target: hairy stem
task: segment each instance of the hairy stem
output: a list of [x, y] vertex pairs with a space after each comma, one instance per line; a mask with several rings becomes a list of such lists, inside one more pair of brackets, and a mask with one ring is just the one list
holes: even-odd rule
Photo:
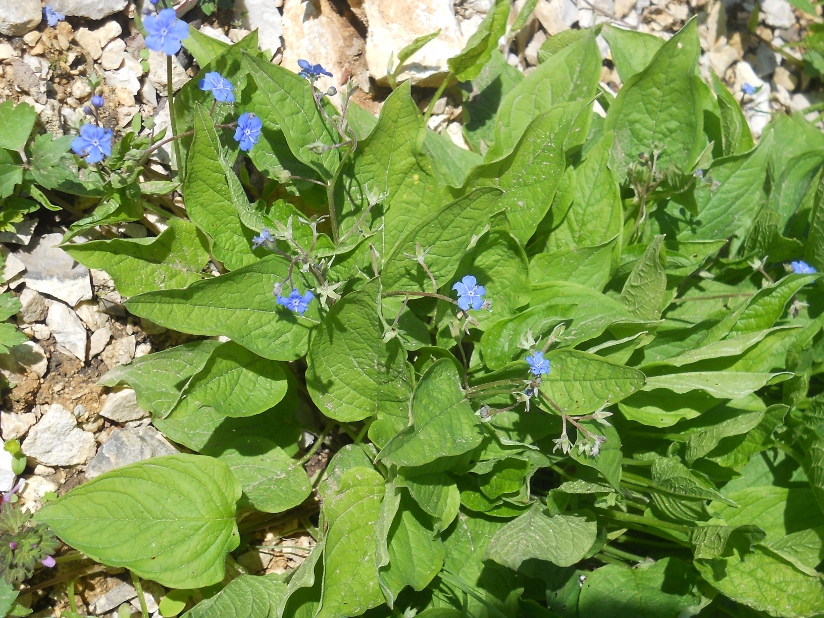
[[[167, 104], [169, 105], [170, 119], [170, 123], [173, 137], [177, 135], [177, 129], [176, 116], [174, 108], [173, 68], [172, 60], [172, 56], [167, 56]], [[175, 162], [179, 175], [181, 168], [181, 156], [179, 144], [176, 140], [173, 144], [174, 148]]]
[[149, 614], [143, 592], [142, 585], [138, 576], [132, 571], [130, 571], [132, 582], [135, 589], [137, 593], [137, 597], [140, 605], [142, 618], [149, 618]]

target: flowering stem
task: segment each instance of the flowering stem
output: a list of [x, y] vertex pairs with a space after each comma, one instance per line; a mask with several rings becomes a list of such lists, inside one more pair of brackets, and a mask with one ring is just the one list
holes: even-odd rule
[[416, 291], [395, 291], [389, 292], [382, 293], [382, 297], [399, 296], [431, 297], [446, 301], [451, 303], [457, 305], [457, 301], [441, 294]]
[[137, 597], [140, 605], [142, 618], [149, 618], [149, 614], [146, 603], [141, 583], [139, 577], [132, 571], [130, 571], [131, 576], [134, 587], [137, 593]]
[[[169, 106], [171, 130], [173, 139], [177, 134], [177, 129], [176, 116], [174, 108], [173, 68], [172, 60], [172, 56], [167, 56], [167, 102]], [[179, 143], [175, 140], [174, 145], [175, 162], [179, 174], [181, 167], [181, 157]]]
[[476, 394], [487, 390], [505, 388], [508, 390], [514, 387], [520, 386], [520, 381], [512, 379], [510, 380], [501, 380], [493, 382], [485, 383], [470, 387], [467, 395], [472, 396]]
[[[194, 130], [192, 130], [178, 134], [174, 134], [175, 130], [173, 128], [173, 135], [160, 141], [148, 148], [138, 162], [138, 166], [142, 166], [147, 163], [152, 153], [163, 146], [171, 142], [194, 135]], [[225, 124], [213, 125], [217, 128], [233, 128], [237, 125], [234, 123]]]
[[440, 98], [449, 82], [453, 78], [453, 73], [450, 71], [444, 79], [436, 92], [433, 96], [428, 106], [424, 116], [424, 124], [426, 125], [433, 112], [436, 102]]
[[638, 524], [649, 527], [675, 531], [681, 533], [688, 534], [693, 530], [689, 527], [676, 524], [648, 517], [629, 514], [616, 511], [599, 511], [599, 513], [610, 519], [623, 523], [634, 524]]
[[749, 297], [753, 295], [752, 293], [733, 293], [731, 294], [724, 294], [679, 298], [672, 301], [674, 303], [680, 303], [694, 301], [714, 300], [731, 298], [742, 297]]

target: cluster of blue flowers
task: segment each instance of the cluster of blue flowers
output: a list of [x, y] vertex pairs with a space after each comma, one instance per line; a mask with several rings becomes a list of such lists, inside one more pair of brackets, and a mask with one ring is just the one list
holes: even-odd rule
[[818, 271], [816, 269], [805, 262], [801, 260], [797, 261], [793, 261], [790, 265], [794, 274], [814, 274]]

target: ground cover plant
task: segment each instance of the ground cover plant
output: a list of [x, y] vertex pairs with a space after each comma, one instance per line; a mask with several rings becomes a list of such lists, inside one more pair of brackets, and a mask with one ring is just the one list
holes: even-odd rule
[[[548, 39], [538, 68], [527, 77], [508, 66], [497, 48], [510, 6], [500, 1], [449, 68], [463, 90], [467, 151], [429, 130], [407, 84], [396, 84], [377, 119], [323, 83], [328, 71], [308, 59], [296, 75], [259, 57], [254, 33], [232, 47], [200, 39], [163, 10], [143, 18], [148, 43], [171, 55], [186, 44], [203, 70], [174, 97], [173, 136], [136, 137], [139, 125], [117, 142], [90, 118], [77, 137], [62, 144], [47, 189], [86, 196], [97, 205], [68, 232], [63, 246], [79, 263], [109, 271], [132, 313], [162, 326], [205, 338], [135, 360], [103, 377], [103, 386], [130, 385], [160, 431], [187, 452], [114, 469], [43, 506], [28, 535], [55, 536], [89, 557], [180, 592], [186, 616], [428, 616], [811, 616], [824, 614], [824, 586], [819, 568], [824, 556], [824, 397], [821, 393], [824, 243], [824, 136], [800, 116], [774, 118], [756, 145], [735, 97], [716, 77], [705, 83], [698, 71], [699, 43], [694, 20], [668, 41], [612, 28], [568, 32]], [[298, 508], [318, 543], [301, 567], [288, 575], [243, 575], [230, 555], [273, 516]], [[92, 226], [139, 219], [148, 210], [165, 217], [168, 226], [155, 238], [70, 242]], [[5, 150], [9, 168], [21, 169], [14, 196], [52, 204], [29, 178], [23, 143]], [[605, 37], [624, 85], [615, 97], [600, 86], [599, 33]], [[152, 152], [173, 144], [177, 174], [163, 179], [146, 167]], [[325, 442], [335, 451], [326, 468], [310, 478], [303, 466]], [[19, 577], [0, 590], [4, 612], [14, 604]], [[179, 188], [186, 211], [165, 196]]]

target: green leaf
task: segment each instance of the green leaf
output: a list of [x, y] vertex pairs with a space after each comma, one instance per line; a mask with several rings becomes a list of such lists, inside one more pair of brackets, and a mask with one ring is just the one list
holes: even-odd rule
[[170, 290], [184, 287], [201, 280], [201, 272], [209, 258], [204, 240], [194, 225], [185, 219], [173, 218], [168, 220], [168, 228], [155, 238], [117, 239], [86, 242], [82, 244], [62, 245], [63, 249], [77, 261], [90, 268], [105, 270], [114, 280], [119, 292], [127, 297], [157, 290]]
[[755, 610], [787, 618], [804, 618], [824, 612], [824, 584], [819, 577], [812, 577], [799, 571], [792, 565], [769, 554], [767, 550], [757, 547], [754, 551], [742, 557], [736, 556], [711, 560], [696, 560], [695, 565], [702, 577], [722, 594]]
[[[324, 319], [317, 336], [313, 339], [307, 359], [306, 383], [313, 401], [330, 418], [344, 422], [351, 422], [378, 415], [378, 423], [390, 423], [394, 433], [405, 427], [408, 414], [408, 404], [412, 391], [412, 385], [406, 366], [406, 354], [397, 337], [384, 344], [383, 337], [384, 328], [379, 312], [380, 286], [374, 283], [357, 292], [351, 293], [334, 305]], [[401, 426], [394, 421], [399, 418]]]
[[186, 176], [183, 187], [187, 213], [190, 219], [212, 238], [211, 249], [213, 255], [225, 265], [227, 269], [232, 270], [254, 263], [259, 259], [252, 252], [252, 231], [242, 225], [233, 197], [238, 189], [232, 186], [240, 184], [223, 153], [213, 121], [206, 110], [199, 103], [194, 110], [194, 135], [189, 151]]
[[260, 117], [266, 129], [279, 129], [283, 134], [294, 156], [300, 161], [316, 170], [324, 180], [330, 179], [340, 161], [340, 148], [331, 148], [317, 154], [307, 147], [318, 142], [327, 146], [335, 146], [341, 138], [336, 131], [325, 122], [317, 108], [312, 93], [312, 86], [302, 77], [268, 61], [245, 54], [244, 63], [258, 88], [252, 95], [250, 109]]
[[778, 426], [782, 424], [787, 408], [781, 404], [768, 407], [762, 420], [756, 427], [745, 434], [722, 439], [718, 446], [705, 457], [719, 465], [739, 470], [749, 461], [752, 456], [764, 450], [773, 444], [772, 434]]
[[[390, 70], [392, 82], [401, 71], [401, 69], [406, 61], [420, 50], [429, 42], [438, 37], [441, 33], [441, 29], [432, 33], [415, 38], [411, 43], [400, 50], [397, 56], [397, 65], [394, 70]], [[392, 84], [393, 90], [396, 86]]]
[[615, 237], [600, 245], [566, 248], [550, 253], [539, 253], [530, 260], [530, 269], [532, 284], [538, 285], [552, 281], [563, 280], [589, 287], [599, 291], [603, 290], [610, 278], [610, 271], [619, 236]]
[[779, 557], [789, 562], [803, 573], [815, 577], [819, 577], [816, 567], [824, 560], [824, 527], [818, 527], [789, 534], [762, 546]]
[[5, 164], [0, 164], [0, 201], [10, 196], [14, 193], [15, 187], [23, 182], [23, 170], [21, 166], [14, 164]]
[[[625, 418], [651, 427], [669, 427], [684, 419], [691, 419], [696, 417], [717, 405], [719, 400], [699, 390], [690, 391], [682, 394], [678, 397], [674, 397], [671, 391], [664, 389], [646, 388], [619, 403], [619, 408]], [[647, 382], [655, 378], [647, 378]]]
[[681, 394], [697, 390], [703, 391], [713, 397], [724, 399], [735, 399], [744, 397], [767, 385], [781, 382], [792, 377], [792, 373], [756, 373], [725, 371], [709, 372], [681, 373], [662, 376], [647, 377], [644, 390], [665, 389]]
[[725, 551], [727, 546], [738, 547], [740, 552], [750, 552], [754, 544], [762, 542], [766, 536], [763, 530], [753, 525], [745, 525], [734, 527], [715, 525], [693, 527], [690, 536], [690, 542], [693, 546], [695, 559], [709, 559], [721, 556]]
[[608, 403], [616, 403], [642, 388], [644, 384], [644, 375], [636, 370], [589, 353], [573, 350], [557, 350], [546, 355], [552, 365], [549, 375], [543, 377], [540, 390], [557, 403], [568, 415], [583, 415], [593, 412]]
[[710, 424], [689, 435], [685, 457], [689, 464], [711, 452], [724, 438], [748, 433], [759, 425], [765, 416], [766, 410], [760, 399], [754, 398], [740, 402], [734, 401], [718, 410], [713, 410], [712, 414], [705, 422]]
[[200, 67], [205, 67], [221, 54], [231, 47], [229, 44], [202, 33], [195, 28], [190, 28], [188, 37], [182, 40], [182, 44], [193, 57]]
[[496, 113], [505, 95], [524, 79], [523, 73], [508, 64], [503, 55], [495, 49], [477, 77], [470, 81], [471, 91], [463, 90], [464, 103], [463, 108], [464, 116], [463, 135], [476, 153], [485, 154], [492, 144]]
[[685, 172], [690, 171], [701, 152], [703, 119], [698, 89], [695, 82], [694, 73], [700, 51], [696, 22], [692, 19], [685, 27], [662, 46], [646, 69], [630, 78], [622, 87], [607, 113], [604, 131], [615, 131], [615, 144], [613, 148], [614, 170], [623, 177], [630, 165], [636, 161], [640, 153], [651, 155], [656, 148], [665, 147], [657, 160], [661, 169], [675, 168]]
[[749, 126], [738, 102], [717, 76], [712, 72], [712, 88], [716, 95], [720, 115], [722, 132], [723, 152], [725, 156], [742, 154], [751, 150], [755, 144]]
[[285, 373], [279, 364], [257, 355], [234, 342], [230, 341], [216, 347], [202, 368], [189, 379], [173, 412], [180, 409], [183, 414], [192, 413], [204, 406], [212, 408], [215, 413], [229, 417], [255, 416], [276, 405], [285, 395], [288, 387]]
[[100, 563], [127, 568], [144, 578], [153, 580], [167, 587], [192, 588], [207, 586], [223, 580], [225, 556], [239, 545], [239, 536], [235, 519], [235, 505], [241, 494], [241, 487], [226, 465], [212, 458], [181, 454], [151, 459], [128, 465], [106, 473], [76, 488], [56, 501], [45, 504], [35, 518], [46, 524], [65, 542]]
[[463, 190], [481, 186], [494, 186], [504, 191], [500, 203], [505, 208], [511, 231], [521, 244], [525, 245], [550, 207], [565, 166], [564, 147], [570, 128], [581, 110], [581, 106], [576, 104], [558, 105], [546, 113], [535, 117], [525, 129], [511, 154], [501, 159], [495, 160], [473, 170], [466, 179]]
[[270, 575], [262, 576], [242, 575], [232, 581], [216, 595], [201, 602], [183, 615], [183, 618], [225, 618], [229, 616], [243, 616], [247, 618], [276, 618], [278, 605], [282, 600], [286, 590], [286, 584], [280, 581], [280, 575]]
[[410, 476], [398, 476], [395, 480], [395, 485], [407, 488], [412, 497], [424, 511], [434, 518], [440, 530], [444, 530], [453, 522], [459, 511], [460, 503], [460, 493], [455, 482], [445, 472]]
[[98, 381], [98, 385], [112, 387], [127, 384], [135, 390], [138, 403], [140, 407], [162, 418], [168, 415], [177, 403], [181, 393], [191, 377], [201, 370], [214, 350], [221, 345], [218, 341], [207, 341], [189, 343], [134, 359], [130, 364], [117, 366], [109, 371]]
[[444, 537], [444, 545], [447, 553], [444, 562], [444, 570], [453, 573], [471, 585], [475, 585], [478, 581], [486, 567], [484, 561], [487, 548], [490, 542], [499, 529], [503, 526], [504, 522], [483, 516], [477, 513], [460, 512], [455, 522]]
[[602, 444], [600, 452], [597, 457], [592, 457], [573, 449], [569, 454], [571, 458], [580, 464], [597, 470], [618, 492], [622, 490], [620, 485], [623, 455], [621, 448], [621, 439], [614, 427], [601, 425], [595, 421], [581, 421], [581, 425], [593, 433], [602, 435], [607, 440]]
[[318, 618], [333, 618], [339, 616], [356, 616], [384, 602], [375, 565], [376, 541], [374, 527], [380, 515], [380, 507], [384, 492], [384, 481], [380, 474], [371, 469], [356, 467], [345, 472], [336, 491], [324, 497], [323, 509], [328, 525], [324, 555], [323, 598]]
[[[126, 304], [130, 312], [171, 329], [201, 335], [224, 335], [262, 356], [274, 360], [294, 360], [304, 355], [308, 347], [308, 334], [313, 324], [319, 321], [318, 301], [311, 302], [305, 316], [298, 316], [278, 306], [272, 290], [275, 284], [282, 284], [290, 274], [289, 262], [279, 256], [269, 256], [256, 263], [222, 276], [196, 283], [183, 290], [173, 290], [145, 293], [132, 298]], [[294, 284], [303, 291], [313, 285], [301, 274], [294, 272]]]
[[5, 579], [0, 578], [0, 615], [5, 616], [12, 607], [18, 595], [17, 590], [9, 583], [5, 581]]
[[765, 486], [753, 486], [733, 491], [725, 491], [726, 498], [736, 505], [714, 502], [712, 506], [716, 513], [732, 526], [751, 524], [758, 526], [766, 533], [766, 541], [771, 542], [782, 538], [789, 534], [819, 526], [821, 522], [812, 490], [808, 487], [796, 485], [790, 488], [767, 485]]
[[570, 566], [583, 559], [597, 538], [597, 525], [596, 520], [574, 515], [563, 514], [548, 516], [543, 508], [534, 505], [529, 511], [510, 522], [496, 532], [486, 550], [484, 557], [517, 571], [523, 561], [532, 558], [549, 561], [559, 566]]
[[510, 11], [510, 3], [506, 0], [496, 0], [477, 29], [472, 35], [461, 52], [448, 60], [449, 71], [454, 74], [459, 81], [467, 81], [475, 79], [489, 59], [493, 50], [497, 49], [498, 41], [505, 32]]
[[619, 564], [610, 564], [602, 567], [589, 574], [582, 584], [578, 606], [579, 615], [591, 618], [636, 618], [640, 616], [654, 616], [658, 618], [677, 618], [700, 604], [701, 594], [696, 588], [697, 575], [691, 566], [677, 558], [665, 558], [656, 562], [645, 562], [631, 567]]
[[661, 37], [636, 31], [616, 27], [608, 23], [600, 33], [609, 45], [614, 65], [622, 82], [626, 85], [630, 78], [646, 69], [665, 42]]
[[208, 452], [227, 465], [242, 486], [243, 492], [242, 506], [246, 501], [256, 510], [269, 513], [281, 513], [299, 505], [311, 494], [312, 486], [302, 464], [289, 456], [273, 442], [265, 438], [254, 436], [246, 436], [223, 445], [219, 449], [212, 449]]
[[379, 454], [380, 459], [401, 466], [421, 466], [444, 457], [459, 455], [473, 449], [480, 444], [482, 437], [477, 418], [469, 404], [465, 399], [457, 369], [450, 359], [439, 359], [428, 368], [415, 388], [411, 406], [412, 425], [392, 439]]
[[439, 133], [427, 128], [423, 144], [422, 150], [428, 157], [433, 167], [433, 170], [441, 185], [448, 185], [452, 187], [461, 187], [471, 170], [483, 163], [483, 159], [480, 155], [465, 149], [454, 143], [447, 133]]
[[403, 255], [416, 255], [416, 245], [420, 244], [424, 250], [430, 249], [427, 255], [427, 266], [436, 280], [442, 283], [452, 277], [466, 251], [492, 215], [501, 210], [500, 200], [501, 192], [493, 188], [477, 189], [449, 204], [426, 218], [402, 236], [394, 249], [384, 260], [385, 265], [381, 277], [385, 291], [410, 289], [432, 291], [432, 285], [429, 277], [416, 261]]
[[70, 145], [74, 138], [70, 135], [64, 136], [58, 136], [48, 133], [35, 137], [31, 146], [30, 159], [30, 170], [33, 180], [38, 184], [47, 189], [62, 188], [64, 183], [70, 183], [77, 180], [77, 173], [73, 162], [69, 162], [73, 155], [69, 154]]
[[626, 281], [621, 293], [620, 300], [631, 314], [641, 319], [648, 320], [655, 320], [660, 317], [665, 299], [667, 282], [666, 272], [662, 264], [663, 236], [659, 235], [654, 237], [646, 249], [643, 256], [635, 265]]
[[[486, 160], [491, 161], [506, 157], [514, 148], [534, 118], [538, 117], [560, 103], [587, 102], [594, 98], [601, 67], [601, 59], [593, 31], [589, 30], [584, 38], [563, 48], [538, 67], [505, 95], [497, 112], [494, 133], [494, 144], [486, 154]], [[582, 133], [581, 140], [586, 134], [586, 126], [581, 126]]]
[[36, 121], [38, 115], [33, 107], [25, 102], [15, 105], [12, 99], [8, 99], [0, 104], [0, 147], [16, 152], [22, 150], [26, 144]]

